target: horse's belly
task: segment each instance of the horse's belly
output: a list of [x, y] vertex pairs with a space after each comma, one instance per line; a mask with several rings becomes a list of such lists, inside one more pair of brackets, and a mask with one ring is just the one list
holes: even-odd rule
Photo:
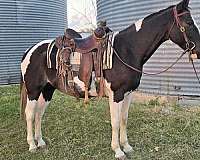
[[[78, 91], [81, 95], [83, 95], [85, 91], [85, 86], [84, 82], [79, 79], [77, 75], [75, 78], [74, 76], [74, 80], [75, 86]], [[89, 96], [95, 97], [98, 96], [96, 89], [95, 82], [93, 78], [92, 77], [92, 81], [90, 85]]]

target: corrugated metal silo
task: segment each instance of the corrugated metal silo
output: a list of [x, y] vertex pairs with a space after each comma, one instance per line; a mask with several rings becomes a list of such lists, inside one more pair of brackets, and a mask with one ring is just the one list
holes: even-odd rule
[[6, 84], [15, 83], [19, 82], [20, 74], [20, 64], [21, 58], [27, 48], [40, 41], [44, 39], [52, 38], [60, 34], [63, 34], [64, 30], [67, 26], [67, 0], [45, 0], [47, 1], [41, 0], [1, 0], [0, 3], [0, 84]]
[[[107, 20], [108, 26], [115, 31], [121, 30], [127, 27], [138, 20], [145, 17], [150, 14], [158, 11], [167, 7], [171, 5], [177, 4], [181, 0], [150, 0], [146, 1], [138, 0], [123, 0], [125, 1], [117, 0], [97, 0], [97, 21], [102, 19]], [[151, 93], [155, 93], [173, 95], [179, 95], [200, 96], [200, 86], [198, 83], [191, 64], [188, 61], [188, 57], [186, 54], [174, 67], [165, 73], [158, 76], [151, 76], [143, 75], [140, 87], [139, 89], [145, 92]], [[151, 72], [157, 72], [169, 66], [173, 62], [174, 62], [179, 55], [183, 52], [181, 49], [171, 42], [167, 41], [161, 46], [145, 65], [144, 71]], [[200, 26], [200, 0], [191, 0], [190, 4], [192, 15], [198, 26]], [[200, 63], [197, 59], [195, 65], [200, 74]]]

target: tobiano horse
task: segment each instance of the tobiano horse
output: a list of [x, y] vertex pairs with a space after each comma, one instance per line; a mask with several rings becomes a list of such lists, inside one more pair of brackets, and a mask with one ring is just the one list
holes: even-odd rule
[[127, 134], [127, 126], [128, 112], [132, 97], [131, 93], [139, 86], [142, 74], [143, 66], [163, 42], [170, 40], [186, 51], [189, 50], [192, 57], [200, 58], [200, 38], [199, 31], [193, 20], [188, 6], [190, 0], [182, 0], [180, 3], [174, 6], [171, 6], [158, 12], [152, 14], [121, 31], [115, 37], [113, 46], [115, 50], [113, 54], [113, 65], [112, 69], [104, 71], [105, 83], [106, 90], [109, 96], [109, 101], [111, 118], [112, 132], [112, 140], [111, 145], [112, 149], [115, 153], [115, 157], [119, 159], [125, 159], [126, 154], [130, 153], [133, 149], [128, 143]]
[[[98, 27], [91, 36], [85, 38], [81, 38], [80, 34], [71, 29], [67, 29], [65, 35], [57, 37], [56, 39], [46, 40], [40, 42], [34, 45], [26, 51], [22, 59], [21, 64], [21, 82], [20, 86], [21, 94], [21, 115], [25, 116], [27, 124], [27, 141], [29, 145], [29, 151], [36, 151], [37, 147], [46, 147], [46, 144], [42, 138], [41, 125], [41, 120], [46, 108], [49, 104], [52, 98], [53, 94], [56, 89], [66, 94], [77, 97], [77, 98], [81, 97], [81, 93], [79, 92], [80, 84], [76, 80], [71, 69], [70, 60], [70, 55], [74, 52], [78, 52], [84, 55], [90, 56], [89, 53], [94, 52], [101, 53], [101, 44], [106, 34], [104, 28]], [[35, 136], [33, 136], [33, 121], [35, 125]], [[37, 146], [36, 145], [34, 140], [38, 141], [37, 142]], [[81, 68], [79, 72], [82, 72]], [[89, 76], [91, 75], [83, 74]]]
[[[132, 97], [131, 93], [139, 86], [142, 74], [143, 66], [163, 42], [170, 40], [179, 46], [185, 51], [189, 51], [192, 57], [196, 56], [199, 60], [200, 56], [200, 37], [198, 28], [195, 25], [188, 7], [189, 0], [183, 0], [178, 4], [167, 8], [152, 14], [119, 32], [115, 37], [113, 46], [114, 50], [112, 62], [112, 69], [103, 70], [105, 81], [105, 91], [109, 97], [109, 102], [111, 118], [112, 134], [112, 139], [111, 146], [116, 158], [122, 160], [126, 158], [126, 155], [133, 151], [133, 149], [128, 141], [127, 134], [127, 128], [128, 112]], [[35, 103], [40, 101], [39, 93], [37, 99], [28, 99], [29, 104], [26, 108], [26, 112], [29, 118], [32, 117], [32, 113]], [[27, 139], [31, 150], [36, 147], [33, 141], [33, 134], [29, 135]], [[35, 138], [40, 140], [37, 142], [41, 145], [45, 144], [41, 135], [37, 133], [40, 129], [38, 129]], [[54, 88], [49, 82], [48, 85], [43, 91], [44, 95], [52, 90], [47, 88]], [[48, 104], [52, 97], [42, 98], [45, 106]], [[33, 122], [31, 120], [27, 123]], [[30, 123], [29, 127], [32, 127]]]

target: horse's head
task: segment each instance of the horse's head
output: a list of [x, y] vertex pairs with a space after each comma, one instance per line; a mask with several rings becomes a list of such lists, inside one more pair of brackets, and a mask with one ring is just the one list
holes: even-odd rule
[[172, 25], [170, 26], [169, 31], [169, 36], [170, 40], [171, 40], [185, 50], [190, 50], [193, 55], [193, 58], [195, 54], [195, 57], [199, 59], [200, 59], [200, 36], [199, 31], [192, 18], [191, 14], [189, 10], [188, 3], [189, 5], [189, 0], [184, 0], [178, 4], [174, 7], [173, 8], [173, 12], [174, 20]]

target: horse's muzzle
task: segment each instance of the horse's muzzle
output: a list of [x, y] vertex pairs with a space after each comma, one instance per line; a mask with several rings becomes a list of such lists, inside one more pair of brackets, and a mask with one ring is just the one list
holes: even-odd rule
[[190, 58], [193, 59], [200, 59], [200, 52], [199, 52], [195, 49], [191, 51], [193, 52], [190, 54]]

